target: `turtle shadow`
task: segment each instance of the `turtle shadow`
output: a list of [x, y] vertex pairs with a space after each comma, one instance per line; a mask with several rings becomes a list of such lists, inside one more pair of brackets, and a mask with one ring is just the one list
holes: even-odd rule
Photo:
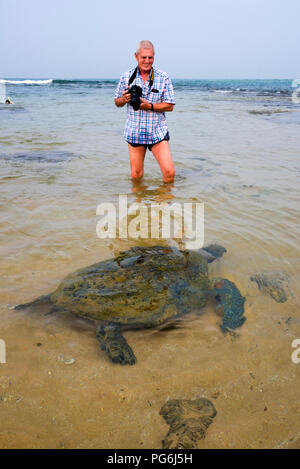
[[193, 400], [169, 400], [164, 404], [159, 413], [170, 427], [170, 428], [166, 436], [162, 441], [162, 448], [167, 449], [173, 448], [180, 449], [190, 449], [197, 448], [198, 441], [205, 438], [206, 432], [208, 428], [211, 424], [217, 412], [212, 402], [205, 398], [201, 398]]
[[273, 272], [263, 271], [253, 274], [250, 278], [251, 281], [256, 283], [259, 289], [264, 295], [269, 296], [278, 303], [282, 303], [286, 302], [291, 294], [289, 290], [289, 281], [288, 277], [284, 274], [279, 272]]

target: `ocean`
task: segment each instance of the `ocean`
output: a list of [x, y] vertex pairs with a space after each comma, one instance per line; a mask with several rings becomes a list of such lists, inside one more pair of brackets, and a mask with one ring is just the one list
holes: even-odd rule
[[[1, 215], [0, 229], [1, 313], [0, 338], [6, 345], [6, 363], [0, 363], [0, 408], [5, 426], [0, 431], [0, 448], [159, 448], [169, 428], [158, 413], [168, 399], [193, 399], [204, 397], [213, 402], [218, 413], [203, 439], [198, 442], [198, 448], [285, 448], [300, 445], [299, 408], [300, 364], [292, 360], [292, 342], [300, 337], [300, 291], [299, 246], [300, 106], [294, 94], [293, 80], [239, 80], [173, 79], [176, 103], [173, 113], [166, 113], [176, 174], [174, 184], [163, 184], [159, 168], [151, 152], [146, 153], [144, 179], [139, 185], [132, 185], [127, 145], [123, 138], [126, 110], [115, 107], [113, 100], [117, 79], [11, 79], [0, 81], [14, 105], [0, 104], [0, 193]], [[221, 319], [212, 298], [202, 310], [194, 310], [171, 328], [127, 330], [124, 335], [136, 353], [137, 365], [131, 366], [113, 365], [97, 345], [94, 325], [81, 319], [45, 311], [14, 311], [12, 307], [53, 291], [66, 275], [80, 268], [109, 258], [133, 246], [157, 244], [157, 239], [101, 239], [96, 235], [97, 206], [102, 203], [118, 204], [119, 195], [126, 195], [129, 204], [204, 203], [204, 245], [217, 242], [228, 250], [223, 257], [208, 266], [211, 277], [224, 277], [234, 282], [245, 298], [245, 324], [234, 332], [223, 334], [219, 326]], [[181, 245], [176, 239], [162, 241], [164, 245]]]

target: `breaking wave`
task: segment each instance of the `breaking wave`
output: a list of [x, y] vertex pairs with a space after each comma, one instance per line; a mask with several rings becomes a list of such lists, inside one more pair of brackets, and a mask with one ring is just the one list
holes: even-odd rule
[[24, 80], [6, 80], [0, 79], [0, 83], [12, 84], [16, 85], [20, 84], [25, 85], [23, 84], [34, 85], [44, 85], [51, 84], [53, 81], [53, 79], [41, 80], [28, 80], [30, 79]]

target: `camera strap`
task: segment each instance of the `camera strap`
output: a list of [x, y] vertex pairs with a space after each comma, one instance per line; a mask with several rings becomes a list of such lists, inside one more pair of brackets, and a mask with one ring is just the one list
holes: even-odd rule
[[154, 71], [152, 67], [151, 72], [149, 84], [149, 88], [151, 91], [152, 85], [153, 87], [154, 77]]
[[128, 86], [130, 86], [132, 84], [136, 77], [137, 73], [137, 68], [139, 67], [136, 67], [133, 73], [129, 79]]
[[[130, 86], [132, 84], [136, 77], [138, 68], [137, 66], [129, 79], [128, 86]], [[153, 85], [154, 79], [154, 71], [152, 67], [151, 70], [149, 85], [149, 86], [150, 91]]]

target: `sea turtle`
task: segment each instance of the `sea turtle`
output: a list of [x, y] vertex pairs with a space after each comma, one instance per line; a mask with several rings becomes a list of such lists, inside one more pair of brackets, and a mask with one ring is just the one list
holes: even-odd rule
[[76, 315], [94, 320], [98, 325], [96, 336], [100, 344], [102, 350], [106, 351], [112, 361], [121, 364], [134, 364], [136, 360], [135, 355], [120, 331], [125, 328], [148, 328], [156, 326], [187, 313], [194, 308], [202, 308], [206, 303], [208, 292], [213, 292], [224, 314], [221, 326], [223, 332], [241, 326], [245, 320], [244, 313], [244, 299], [235, 285], [227, 279], [217, 279], [209, 280], [207, 264], [222, 256], [226, 249], [216, 244], [196, 251], [182, 251], [174, 247], [155, 246], [151, 247], [134, 247], [114, 258], [100, 262], [79, 270], [67, 276], [53, 293], [38, 298], [32, 302], [16, 306], [17, 309], [49, 303], [52, 311], [68, 311]]

